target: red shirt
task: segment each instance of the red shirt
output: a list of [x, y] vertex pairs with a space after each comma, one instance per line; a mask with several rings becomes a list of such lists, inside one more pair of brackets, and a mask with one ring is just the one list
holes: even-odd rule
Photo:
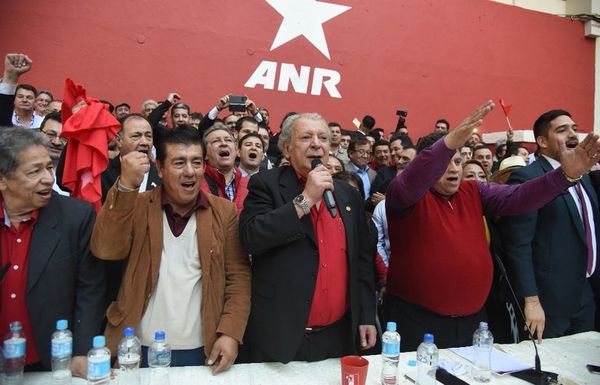
[[0, 293], [0, 332], [2, 336], [8, 332], [9, 322], [18, 321], [22, 323], [26, 339], [26, 365], [32, 364], [40, 361], [35, 347], [32, 328], [26, 299], [27, 285], [28, 255], [31, 238], [34, 226], [38, 216], [38, 210], [32, 211], [31, 219], [21, 222], [18, 229], [11, 224], [5, 212], [2, 200], [0, 200], [0, 234], [1, 268], [10, 262], [10, 267], [2, 283]]
[[[348, 269], [346, 247], [346, 238], [344, 224], [339, 214], [333, 219], [329, 213], [324, 202], [321, 202], [320, 207], [313, 206], [310, 213], [319, 253], [319, 263], [313, 299], [307, 325], [309, 327], [329, 325], [341, 319], [349, 308], [348, 299]], [[306, 179], [298, 175], [299, 180], [304, 184]]]
[[181, 235], [185, 228], [191, 215], [199, 208], [209, 208], [208, 200], [202, 191], [199, 193], [195, 204], [186, 214], [182, 216], [174, 212], [171, 204], [168, 200], [165, 190], [163, 189], [161, 193], [161, 204], [166, 214], [167, 221], [174, 236], [177, 237]]

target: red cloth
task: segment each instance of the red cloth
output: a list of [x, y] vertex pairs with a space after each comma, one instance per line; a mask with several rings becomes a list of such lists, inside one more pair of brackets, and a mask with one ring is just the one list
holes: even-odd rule
[[504, 100], [502, 99], [500, 99], [499, 102], [506, 117], [508, 117], [508, 115], [512, 106], [513, 105], [509, 105], [505, 104]]
[[[310, 214], [316, 241], [318, 246], [319, 262], [315, 288], [310, 312], [306, 327], [326, 326], [330, 325], [341, 319], [348, 310], [349, 306], [347, 289], [348, 285], [348, 271], [345, 226], [339, 214], [333, 219], [322, 201], [319, 208], [315, 205], [311, 208]], [[303, 187], [307, 180], [300, 173], [295, 174]]]
[[388, 270], [388, 268], [379, 253], [376, 253], [375, 260], [375, 269], [377, 281], [377, 289], [380, 289], [386, 285], [387, 276]]
[[378, 171], [379, 167], [379, 165], [373, 160], [368, 163], [369, 170], [370, 169], [372, 169], [374, 171]]
[[[243, 204], [245, 199], [248, 194], [248, 185], [249, 177], [242, 177], [240, 170], [236, 167], [234, 167], [235, 178], [234, 183], [235, 189], [233, 202], [236, 207], [238, 215], [239, 215], [243, 208]], [[217, 185], [217, 196], [227, 199], [229, 199], [225, 191], [225, 177], [215, 168], [207, 164], [205, 165], [205, 174]], [[202, 182], [202, 190], [210, 194], [213, 194], [205, 177]]]
[[[66, 149], [64, 169], [62, 176], [62, 184], [72, 191], [71, 196], [92, 203], [98, 212], [100, 210], [102, 193], [101, 186], [101, 173], [107, 168], [109, 160], [108, 155], [108, 143], [120, 129], [120, 125], [114, 116], [110, 113], [106, 104], [100, 102], [96, 99], [86, 96], [86, 91], [81, 85], [77, 85], [70, 79], [66, 79], [62, 108], [62, 119], [63, 125], [61, 135], [69, 139]], [[73, 114], [71, 109], [82, 100], [87, 104]]]
[[313, 205], [310, 213], [319, 253], [319, 264], [312, 304], [308, 319], [307, 326], [324, 326], [332, 324], [342, 318], [349, 308], [347, 291], [348, 275], [345, 228], [340, 215], [332, 218], [323, 201], [318, 209]]
[[38, 216], [38, 210], [33, 211], [31, 219], [27, 221], [21, 222], [18, 229], [11, 224], [7, 226], [3, 204], [0, 198], [0, 227], [1, 267], [10, 262], [11, 265], [2, 283], [0, 293], [0, 333], [4, 334], [8, 332], [9, 322], [18, 321], [22, 323], [26, 339], [26, 365], [37, 363], [39, 359], [34, 342], [32, 326], [26, 300], [27, 286], [28, 255], [33, 228]]
[[395, 241], [391, 243], [391, 253], [388, 272], [387, 293], [442, 315], [473, 315], [483, 307], [491, 288], [493, 267], [491, 256], [486, 240], [481, 197], [476, 183], [470, 181], [461, 183], [457, 194], [450, 200], [428, 191], [423, 198], [418, 201], [406, 217], [398, 218], [388, 214], [389, 237]]

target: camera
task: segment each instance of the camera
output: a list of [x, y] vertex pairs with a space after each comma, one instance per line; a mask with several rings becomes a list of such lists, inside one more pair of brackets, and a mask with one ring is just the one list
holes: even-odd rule
[[234, 112], [245, 112], [246, 110], [246, 101], [247, 97], [245, 96], [240, 96], [230, 95], [229, 98], [229, 111]]
[[396, 115], [398, 116], [398, 122], [396, 127], [396, 131], [401, 128], [406, 128], [406, 118], [408, 114], [408, 111], [403, 109], [400, 109], [396, 111]]

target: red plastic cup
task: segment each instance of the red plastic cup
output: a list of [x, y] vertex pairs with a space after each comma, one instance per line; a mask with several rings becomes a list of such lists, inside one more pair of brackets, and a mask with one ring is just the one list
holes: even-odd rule
[[346, 356], [341, 358], [342, 385], [365, 385], [367, 376], [369, 361], [363, 357], [357, 356]]

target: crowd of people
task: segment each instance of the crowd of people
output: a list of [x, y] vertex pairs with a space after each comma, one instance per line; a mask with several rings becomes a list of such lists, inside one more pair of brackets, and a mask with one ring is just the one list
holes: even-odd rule
[[[424, 333], [434, 333], [438, 347], [468, 346], [479, 321], [488, 320], [501, 343], [519, 339], [525, 325], [538, 340], [597, 329], [597, 305], [600, 295], [600, 281], [596, 266], [600, 229], [598, 208], [600, 143], [594, 133], [579, 142], [576, 123], [566, 110], [545, 111], [533, 124], [536, 153], [515, 142], [509, 129], [506, 140], [492, 145], [484, 144], [478, 129], [495, 104], [488, 100], [452, 129], [447, 119], [436, 120], [431, 133], [414, 142], [407, 127], [402, 123], [389, 135], [376, 126], [376, 119], [366, 114], [355, 131], [314, 113], [287, 112], [277, 131], [269, 117], [269, 110], [249, 99], [226, 95], [205, 113], [195, 112], [179, 93], [171, 93], [162, 101], [147, 99], [136, 113], [129, 104], [88, 99], [61, 102], [50, 93], [19, 82], [20, 76], [32, 69], [32, 61], [25, 54], [7, 54], [0, 89], [0, 247], [1, 255], [0, 328], [19, 320], [27, 337], [26, 370], [50, 370], [50, 336], [58, 319], [67, 319], [73, 331], [72, 372], [85, 378], [87, 353], [95, 335], [103, 334], [113, 355], [126, 327], [134, 327], [146, 354], [156, 330], [164, 330], [173, 349], [173, 366], [210, 365], [217, 374], [236, 362], [315, 361], [356, 353], [378, 353], [382, 323], [396, 321], [404, 351], [415, 351]], [[87, 158], [73, 156], [79, 138], [61, 132], [75, 117], [83, 130], [100, 121], [110, 134], [102, 145], [107, 165], [100, 171], [101, 207], [98, 212], [64, 182], [73, 162], [85, 162]], [[513, 307], [523, 305], [526, 320], [515, 319]], [[507, 294], [506, 279], [515, 284], [517, 299]], [[496, 266], [502, 261], [508, 267], [508, 275]]]

